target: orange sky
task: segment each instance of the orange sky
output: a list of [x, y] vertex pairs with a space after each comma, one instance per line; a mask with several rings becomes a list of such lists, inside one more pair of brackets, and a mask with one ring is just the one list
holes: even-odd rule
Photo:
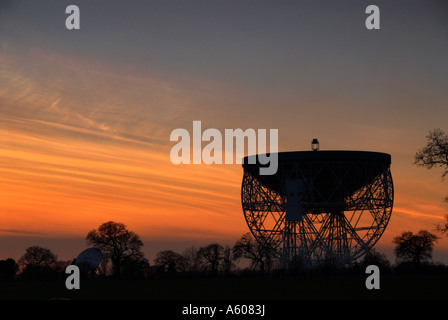
[[[156, 133], [146, 140], [144, 134], [133, 137], [120, 130], [114, 130], [108, 125], [73, 110], [71, 106], [86, 98], [66, 97], [57, 90], [40, 94], [40, 83], [14, 70], [14, 58], [9, 61], [2, 61], [16, 81], [2, 92], [2, 101], [8, 101], [12, 104], [27, 104], [27, 110], [24, 115], [3, 113], [1, 117], [0, 142], [0, 172], [2, 178], [0, 182], [0, 217], [2, 221], [0, 235], [11, 240], [13, 236], [54, 237], [84, 237], [88, 231], [109, 220], [122, 222], [145, 239], [183, 242], [193, 239], [200, 242], [220, 241], [231, 244], [247, 230], [240, 204], [240, 193], [242, 169], [239, 165], [190, 165], [176, 166], [171, 163], [169, 157], [170, 148], [174, 143], [169, 142], [168, 128], [160, 129], [166, 136]], [[405, 160], [391, 158], [395, 189], [395, 205], [390, 223], [379, 244], [389, 248], [393, 237], [407, 230], [417, 231], [422, 228], [431, 230], [447, 210], [442, 200], [445, 195], [444, 185], [436, 169], [429, 171], [412, 165], [413, 150], [409, 150]], [[72, 75], [87, 69], [88, 61], [79, 61], [78, 71], [67, 69]], [[114, 82], [115, 78], [99, 69], [104, 81]], [[448, 248], [447, 242], [443, 238], [438, 245], [443, 249]], [[148, 117], [149, 128], [158, 120]], [[103, 94], [101, 87], [98, 92], [94, 89], [92, 96]], [[124, 99], [117, 93], [116, 102]], [[61, 57], [56, 57], [52, 61], [58, 63]], [[57, 88], [66, 85], [55, 82]], [[141, 78], [133, 81], [152, 81]], [[303, 145], [309, 140], [304, 138]], [[150, 247], [146, 249], [154, 254]]]
[[[45, 30], [41, 34], [29, 24], [19, 26], [42, 41], [42, 45], [27, 38], [0, 37], [0, 259], [10, 256], [18, 259], [28, 246], [41, 243], [53, 249], [61, 258], [70, 259], [86, 247], [83, 240], [88, 231], [109, 220], [125, 223], [149, 244], [158, 242], [164, 245], [145, 246], [145, 251], [151, 258], [161, 249], [180, 250], [193, 243], [205, 244], [214, 241], [232, 245], [247, 229], [241, 208], [240, 191], [243, 170], [240, 165], [173, 165], [170, 161], [170, 132], [178, 127], [191, 130], [192, 120], [201, 120], [204, 128], [274, 128], [279, 130], [279, 151], [309, 150], [311, 139], [318, 136], [322, 149], [361, 150], [391, 153], [395, 195], [394, 211], [388, 227], [377, 247], [390, 252], [392, 238], [404, 231], [432, 230], [448, 211], [448, 206], [443, 200], [448, 192], [447, 183], [440, 178], [441, 172], [436, 168], [430, 171], [412, 165], [415, 152], [425, 144], [425, 135], [435, 127], [447, 130], [448, 108], [446, 91], [440, 79], [446, 79], [446, 60], [437, 68], [429, 64], [434, 61], [425, 56], [423, 65], [411, 64], [428, 53], [402, 49], [412, 53], [396, 70], [388, 71], [398, 62], [388, 56], [390, 51], [401, 52], [389, 39], [375, 38], [376, 43], [384, 43], [383, 51], [375, 47], [377, 54], [361, 59], [370, 49], [354, 47], [360, 55], [346, 58], [344, 41], [330, 53], [320, 47], [322, 43], [302, 37], [305, 42], [319, 52], [314, 70], [307, 70], [315, 54], [290, 47], [289, 37], [281, 43], [304, 59], [303, 65], [296, 61], [283, 65], [283, 58], [268, 50], [256, 58], [275, 64], [260, 72], [252, 53], [257, 51], [239, 38], [225, 47], [233, 59], [234, 69], [227, 69], [221, 57], [208, 56], [198, 62], [190, 52], [184, 52], [188, 67], [197, 67], [203, 61], [202, 73], [179, 69], [164, 67], [160, 60], [143, 65], [133, 61], [140, 58], [126, 43], [118, 43], [126, 59], [112, 60], [113, 51], [101, 56], [94, 47], [96, 40], [84, 39], [88, 53], [58, 48], [68, 46], [56, 33], [52, 39]], [[448, 239], [444, 236], [436, 246], [435, 260], [448, 261]], [[411, 49], [422, 46], [413, 38], [403, 40], [402, 46]], [[281, 39], [260, 34], [258, 45]], [[435, 39], [440, 48], [428, 55], [446, 52], [448, 45]], [[240, 75], [233, 81], [216, 75], [219, 71], [229, 77], [234, 73]], [[66, 239], [78, 239], [68, 251]], [[216, 74], [208, 74], [208, 69], [217, 66]], [[11, 24], [13, 13], [4, 20]], [[374, 58], [383, 54], [384, 63]], [[352, 36], [360, 41], [357, 30]], [[298, 78], [302, 72], [309, 72], [302, 78]]]

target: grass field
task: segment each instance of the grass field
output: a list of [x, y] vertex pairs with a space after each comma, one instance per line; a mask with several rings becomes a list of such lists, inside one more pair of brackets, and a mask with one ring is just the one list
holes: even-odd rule
[[249, 277], [193, 278], [137, 280], [81, 279], [81, 288], [77, 290], [68, 290], [65, 286], [65, 279], [46, 281], [17, 281], [0, 283], [0, 300], [22, 300], [26, 299], [37, 300], [64, 299], [99, 300], [252, 300], [286, 300], [371, 299], [393, 300], [402, 299], [448, 299], [448, 275], [385, 275], [380, 277], [380, 290], [368, 290], [365, 286], [366, 275], [334, 275], [330, 276], [322, 275], [296, 276], [263, 278]]

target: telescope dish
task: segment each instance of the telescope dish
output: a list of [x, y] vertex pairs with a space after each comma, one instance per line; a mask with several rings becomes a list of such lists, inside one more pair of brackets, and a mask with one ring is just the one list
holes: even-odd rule
[[278, 259], [286, 269], [297, 265], [310, 266], [329, 263], [333, 265], [344, 266], [354, 261], [363, 255], [376, 243], [383, 233], [391, 216], [393, 203], [393, 183], [390, 169], [391, 155], [383, 153], [360, 151], [319, 151], [316, 147], [315, 151], [278, 152], [278, 169], [275, 175], [259, 175], [259, 168], [264, 165], [257, 161], [257, 155], [245, 157], [243, 163], [244, 173], [241, 192], [242, 207], [248, 227], [256, 240], [274, 259]]
[[80, 253], [76, 259], [75, 261], [75, 265], [79, 267], [81, 271], [87, 272], [89, 271], [93, 271], [97, 269], [103, 257], [102, 251], [97, 248], [88, 248]]

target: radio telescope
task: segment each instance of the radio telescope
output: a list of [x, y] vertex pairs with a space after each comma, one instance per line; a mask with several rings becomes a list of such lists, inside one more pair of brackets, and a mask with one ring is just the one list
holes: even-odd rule
[[81, 252], [78, 256], [75, 261], [75, 265], [79, 267], [82, 272], [86, 272], [95, 271], [98, 267], [101, 262], [103, 255], [100, 249], [96, 248], [88, 248]]
[[330, 263], [335, 266], [345, 266], [362, 256], [378, 241], [387, 226], [392, 212], [394, 191], [390, 168], [391, 156], [384, 153], [361, 151], [320, 151], [314, 139], [313, 151], [282, 152], [278, 153], [278, 169], [275, 175], [259, 175], [259, 168], [262, 164], [250, 156], [243, 159], [244, 174], [242, 184], [242, 207], [246, 221], [251, 232], [260, 245], [276, 260], [280, 261], [283, 268], [289, 268], [297, 264], [307, 267]]

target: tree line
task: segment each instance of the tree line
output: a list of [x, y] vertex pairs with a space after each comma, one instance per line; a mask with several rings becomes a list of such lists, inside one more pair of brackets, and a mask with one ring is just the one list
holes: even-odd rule
[[[142, 252], [143, 242], [137, 234], [127, 229], [124, 224], [110, 221], [101, 225], [98, 229], [90, 231], [86, 238], [86, 242], [89, 246], [99, 248], [103, 253], [103, 259], [97, 270], [85, 274], [90, 277], [132, 278], [144, 279], [162, 277], [248, 275], [252, 274], [263, 275], [279, 273], [281, 269], [258, 243], [250, 233], [243, 234], [239, 240], [232, 246], [213, 243], [198, 247], [192, 246], [187, 248], [181, 253], [170, 250], [159, 251], [151, 265]], [[419, 271], [426, 270], [430, 267], [448, 271], [448, 267], [441, 265], [435, 265], [432, 261], [432, 255], [435, 244], [439, 237], [428, 231], [422, 230], [416, 233], [408, 231], [394, 238], [396, 263], [392, 265], [388, 260], [385, 255], [372, 249], [359, 260], [349, 267], [353, 270], [360, 270], [371, 264], [379, 266], [382, 271]], [[65, 268], [71, 264], [75, 264], [75, 259], [68, 261], [60, 261], [57, 256], [50, 249], [37, 246], [30, 246], [25, 252], [18, 262], [12, 259], [0, 260], [0, 280], [22, 279], [26, 280], [56, 278], [65, 277]], [[244, 268], [238, 265], [242, 260], [246, 262]], [[299, 273], [305, 271], [298, 268], [292, 272]], [[329, 272], [327, 264], [325, 272]]]

